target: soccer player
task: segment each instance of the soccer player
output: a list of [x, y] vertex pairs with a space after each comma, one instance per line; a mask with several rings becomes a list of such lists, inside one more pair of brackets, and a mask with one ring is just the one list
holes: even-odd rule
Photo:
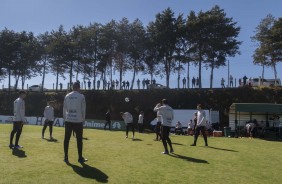
[[139, 115], [138, 123], [139, 133], [142, 133], [143, 131], [143, 127], [144, 113], [142, 110]]
[[[23, 125], [25, 121], [25, 103], [24, 98], [26, 97], [26, 93], [25, 91], [21, 91], [19, 92], [19, 96], [14, 102], [14, 111], [13, 124], [13, 128], [10, 135], [10, 142], [9, 147], [12, 148], [18, 149], [19, 148], [23, 148], [23, 146], [21, 146], [18, 144], [22, 131]], [[14, 146], [13, 141], [14, 135], [16, 132], [16, 137], [15, 144]]]
[[82, 140], [83, 136], [83, 123], [85, 120], [86, 107], [86, 103], [84, 95], [79, 92], [80, 88], [80, 83], [76, 81], [73, 85], [73, 91], [69, 93], [65, 96], [63, 110], [63, 115], [65, 123], [65, 128], [64, 149], [64, 155], [65, 153], [64, 160], [67, 164], [68, 162], [68, 153], [69, 143], [72, 132], [73, 131], [75, 132], [77, 141], [78, 157], [79, 155], [78, 162], [83, 163], [87, 161], [87, 159], [82, 157], [82, 152], [83, 144]]
[[202, 106], [203, 105], [199, 104], [197, 106], [198, 111], [197, 112], [197, 122], [195, 130], [194, 139], [194, 143], [190, 145], [192, 146], [196, 146], [197, 140], [200, 133], [200, 131], [201, 131], [204, 138], [205, 144], [205, 146], [208, 146], [207, 137], [205, 132], [206, 128], [206, 115], [204, 110], [202, 110]]
[[170, 153], [172, 153], [174, 152], [171, 141], [169, 137], [170, 130], [172, 121], [174, 117], [173, 113], [173, 109], [168, 105], [168, 102], [165, 98], [164, 100], [163, 98], [162, 103], [158, 103], [154, 109], [154, 111], [158, 112], [161, 117], [162, 117], [161, 119], [162, 123], [161, 128], [161, 136], [163, 145], [165, 150], [162, 154], [169, 154], [167, 146], [167, 142], [169, 144], [170, 148]]
[[44, 119], [45, 117], [44, 125], [42, 131], [42, 139], [44, 139], [44, 134], [47, 127], [48, 126], [49, 126], [50, 138], [51, 141], [53, 139], [52, 134], [53, 127], [54, 117], [54, 113], [53, 102], [48, 102], [48, 103], [44, 110]]
[[126, 127], [126, 138], [128, 138], [128, 135], [129, 127], [133, 128], [132, 129], [133, 135], [132, 139], [133, 138], [134, 141], [134, 132], [135, 134], [133, 119], [132, 115], [128, 112], [120, 112], [120, 114], [124, 120]]
[[106, 114], [106, 118], [105, 116], [106, 122], [104, 126], [104, 130], [106, 130], [106, 126], [108, 125], [109, 126], [109, 130], [111, 130], [111, 113], [109, 109]]

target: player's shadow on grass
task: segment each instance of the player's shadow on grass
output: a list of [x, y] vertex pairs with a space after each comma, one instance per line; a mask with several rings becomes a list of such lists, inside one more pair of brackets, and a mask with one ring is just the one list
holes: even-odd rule
[[25, 154], [25, 151], [17, 149], [13, 149], [12, 151], [12, 155], [16, 156], [20, 158], [24, 158], [28, 156]]
[[169, 156], [176, 158], [185, 160], [186, 161], [197, 163], [200, 163], [209, 164], [208, 161], [200, 159], [189, 157], [186, 156], [173, 153], [174, 154], [169, 154]]
[[53, 138], [51, 139], [45, 139], [49, 142], [59, 143], [58, 142], [58, 140]]
[[135, 138], [133, 139], [131, 140], [133, 141], [144, 141], [141, 139]]
[[175, 145], [179, 145], [183, 146], [183, 144], [179, 143], [171, 143]]
[[105, 173], [98, 169], [94, 167], [88, 165], [84, 163], [81, 164], [82, 167], [77, 166], [70, 163], [66, 164], [70, 166], [71, 166], [74, 171], [75, 172], [82, 177], [93, 179], [94, 179], [98, 182], [104, 183], [108, 183], [108, 177]]
[[237, 152], [239, 151], [228, 149], [220, 148], [209, 146], [205, 148], [209, 148], [219, 150], [233, 152]]

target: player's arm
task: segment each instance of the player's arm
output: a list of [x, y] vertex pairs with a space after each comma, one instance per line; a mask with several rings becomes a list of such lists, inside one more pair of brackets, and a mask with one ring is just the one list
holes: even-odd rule
[[25, 109], [23, 101], [21, 101], [18, 103], [18, 107], [19, 111], [18, 110], [20, 117], [21, 121], [24, 122], [25, 120]]
[[206, 116], [205, 111], [202, 111], [202, 117], [200, 121], [200, 123], [204, 123], [203, 122], [205, 123]]
[[161, 110], [161, 104], [159, 103], [155, 106], [154, 111], [156, 112]]
[[82, 115], [83, 121], [85, 121], [86, 111], [86, 103], [85, 98], [83, 95], [82, 98], [83, 96], [82, 101], [82, 105], [81, 103], [82, 107], [81, 105], [82, 111]]
[[63, 111], [63, 118], [66, 119], [67, 105], [67, 99], [66, 96], [64, 100]]

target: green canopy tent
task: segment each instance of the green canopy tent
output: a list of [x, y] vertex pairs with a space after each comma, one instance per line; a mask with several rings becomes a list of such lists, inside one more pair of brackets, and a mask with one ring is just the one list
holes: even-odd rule
[[240, 127], [244, 126], [246, 122], [255, 119], [265, 122], [265, 127], [269, 126], [269, 119], [274, 115], [280, 115], [281, 117], [282, 111], [282, 104], [261, 103], [234, 103], [230, 106], [229, 117], [229, 126], [234, 130], [238, 127], [240, 132]]

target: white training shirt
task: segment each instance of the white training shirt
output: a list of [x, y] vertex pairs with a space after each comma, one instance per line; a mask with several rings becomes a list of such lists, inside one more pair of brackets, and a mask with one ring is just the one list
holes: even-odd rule
[[77, 91], [72, 91], [65, 96], [63, 109], [63, 113], [64, 121], [76, 123], [80, 123], [85, 121], [86, 105], [85, 96]]
[[180, 123], [178, 124], [177, 122], [175, 128], [182, 128], [182, 124]]
[[141, 113], [139, 116], [138, 122], [139, 124], [143, 124], [143, 121], [144, 117]]
[[122, 117], [124, 120], [125, 124], [132, 123], [133, 123], [133, 119], [132, 115], [128, 112], [124, 112], [126, 113], [123, 113]]
[[159, 111], [157, 111], [157, 122], [162, 122], [162, 118]]
[[197, 115], [197, 126], [205, 126], [206, 124], [206, 115], [204, 110], [198, 110]]
[[246, 129], [249, 130], [251, 128], [252, 128], [256, 127], [255, 123], [247, 123], [246, 125]]
[[154, 111], [160, 112], [159, 113], [159, 114], [161, 117], [162, 122], [161, 120], [163, 126], [167, 126], [171, 127], [172, 121], [174, 117], [173, 113], [173, 109], [168, 105], [165, 105], [161, 106], [157, 105], [154, 109]]
[[49, 121], [54, 121], [54, 108], [50, 106], [46, 106], [44, 112], [44, 118]]
[[25, 104], [24, 100], [20, 97], [18, 98], [14, 101], [14, 114], [13, 121], [20, 121], [24, 122], [25, 120]]
[[193, 128], [194, 126], [195, 125], [193, 121], [191, 123], [191, 120], [188, 124], [188, 127], [186, 128]]

